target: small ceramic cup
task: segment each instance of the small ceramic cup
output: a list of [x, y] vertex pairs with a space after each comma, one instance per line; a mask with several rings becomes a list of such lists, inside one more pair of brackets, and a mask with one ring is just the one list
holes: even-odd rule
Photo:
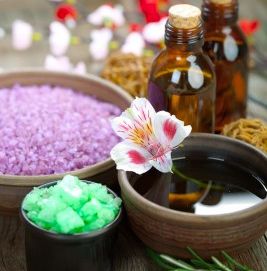
[[[220, 251], [224, 250], [230, 253], [234, 251], [240, 251], [248, 248], [267, 231], [267, 198], [253, 206], [233, 213], [213, 215], [199, 215], [191, 213], [173, 210], [154, 203], [160, 200], [151, 193], [145, 197], [138, 193], [133, 186], [139, 177], [135, 174], [131, 172], [119, 171], [119, 182], [121, 189], [121, 193], [129, 222], [132, 229], [139, 239], [143, 241], [146, 245], [161, 253], [169, 254], [175, 256], [185, 258], [191, 257], [186, 248], [190, 247], [199, 253], [202, 257], [209, 258], [220, 254]], [[193, 134], [183, 142], [183, 148], [175, 149], [172, 158], [193, 158], [206, 159], [210, 157], [216, 158], [237, 164], [255, 173], [263, 181], [265, 188], [267, 185], [267, 158], [266, 154], [247, 144], [237, 140], [218, 135], [198, 133], [200, 134]], [[168, 174], [164, 174], [164, 181], [159, 180], [156, 190], [154, 189], [154, 194], [165, 195], [161, 198], [166, 198], [166, 193], [169, 193], [164, 183], [169, 181]], [[146, 190], [147, 182], [148, 178], [156, 181], [157, 176], [151, 171], [144, 174], [141, 185], [142, 189]]]
[[[22, 207], [21, 208], [21, 216], [25, 226], [25, 244], [27, 268], [28, 271], [69, 271], [73, 270], [86, 271], [107, 271], [111, 269], [112, 261], [112, 251], [117, 235], [118, 226], [122, 218], [122, 210], [120, 210], [115, 220], [103, 228], [92, 232], [71, 235], [55, 233], [41, 228], [30, 221]], [[39, 188], [49, 187], [54, 185], [58, 182], [52, 182], [41, 186]], [[109, 189], [107, 190], [116, 197], [117, 195]]]

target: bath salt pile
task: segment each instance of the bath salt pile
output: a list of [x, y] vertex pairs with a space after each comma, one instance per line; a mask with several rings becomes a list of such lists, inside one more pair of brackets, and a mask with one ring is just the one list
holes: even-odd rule
[[27, 217], [38, 226], [44, 229], [59, 233], [70, 234], [88, 232], [103, 228], [114, 220], [117, 216], [121, 207], [121, 199], [110, 194], [105, 186], [97, 183], [93, 183], [89, 184], [81, 181], [76, 177], [67, 174], [65, 177], [54, 186], [47, 188], [35, 188], [32, 192], [28, 194], [23, 202], [22, 207], [26, 213]]
[[89, 165], [92, 165], [109, 157], [110, 149], [119, 142], [119, 139], [114, 133], [111, 127], [110, 119], [121, 114], [121, 110], [117, 106], [97, 100], [93, 97], [85, 95], [63, 87], [46, 85], [38, 86], [22, 86], [16, 85], [9, 89], [0, 89], [0, 174], [23, 175], [43, 175], [66, 172], [82, 168]]

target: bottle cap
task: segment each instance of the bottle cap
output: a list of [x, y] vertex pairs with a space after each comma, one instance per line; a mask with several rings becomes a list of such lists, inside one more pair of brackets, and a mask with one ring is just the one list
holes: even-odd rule
[[189, 29], [197, 27], [200, 24], [201, 20], [201, 13], [200, 9], [194, 6], [186, 4], [180, 4], [172, 6], [171, 6], [169, 10], [169, 22], [173, 27], [183, 29]]
[[215, 4], [223, 5], [230, 4], [234, 1], [231, 0], [211, 0], [209, 1]]

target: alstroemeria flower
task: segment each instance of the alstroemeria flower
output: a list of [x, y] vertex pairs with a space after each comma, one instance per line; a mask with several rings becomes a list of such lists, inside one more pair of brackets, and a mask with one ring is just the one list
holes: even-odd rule
[[171, 172], [172, 166], [171, 151], [181, 143], [191, 132], [191, 126], [184, 126], [184, 122], [180, 121], [174, 116], [169, 114], [168, 112], [162, 111], [156, 113], [154, 109], [147, 99], [143, 98], [136, 98], [132, 103], [130, 108], [123, 112], [120, 117], [117, 117], [112, 120], [112, 127], [116, 134], [124, 140], [117, 144], [111, 151], [111, 158], [117, 163], [117, 169], [121, 169], [127, 171], [132, 171], [138, 174], [144, 173], [154, 166], [157, 169], [162, 172]]

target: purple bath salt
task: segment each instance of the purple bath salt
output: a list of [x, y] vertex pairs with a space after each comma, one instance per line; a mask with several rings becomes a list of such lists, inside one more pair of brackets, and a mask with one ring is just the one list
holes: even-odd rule
[[58, 86], [51, 86], [47, 85], [37, 86], [24, 86], [16, 85], [8, 89], [0, 89], [0, 174], [23, 175], [43, 175], [66, 172], [82, 168], [86, 166], [92, 165], [109, 157], [110, 149], [119, 142], [119, 138], [114, 134], [110, 124], [110, 119], [121, 114], [121, 109], [112, 104], [97, 100], [96, 98], [76, 92], [71, 89]]

